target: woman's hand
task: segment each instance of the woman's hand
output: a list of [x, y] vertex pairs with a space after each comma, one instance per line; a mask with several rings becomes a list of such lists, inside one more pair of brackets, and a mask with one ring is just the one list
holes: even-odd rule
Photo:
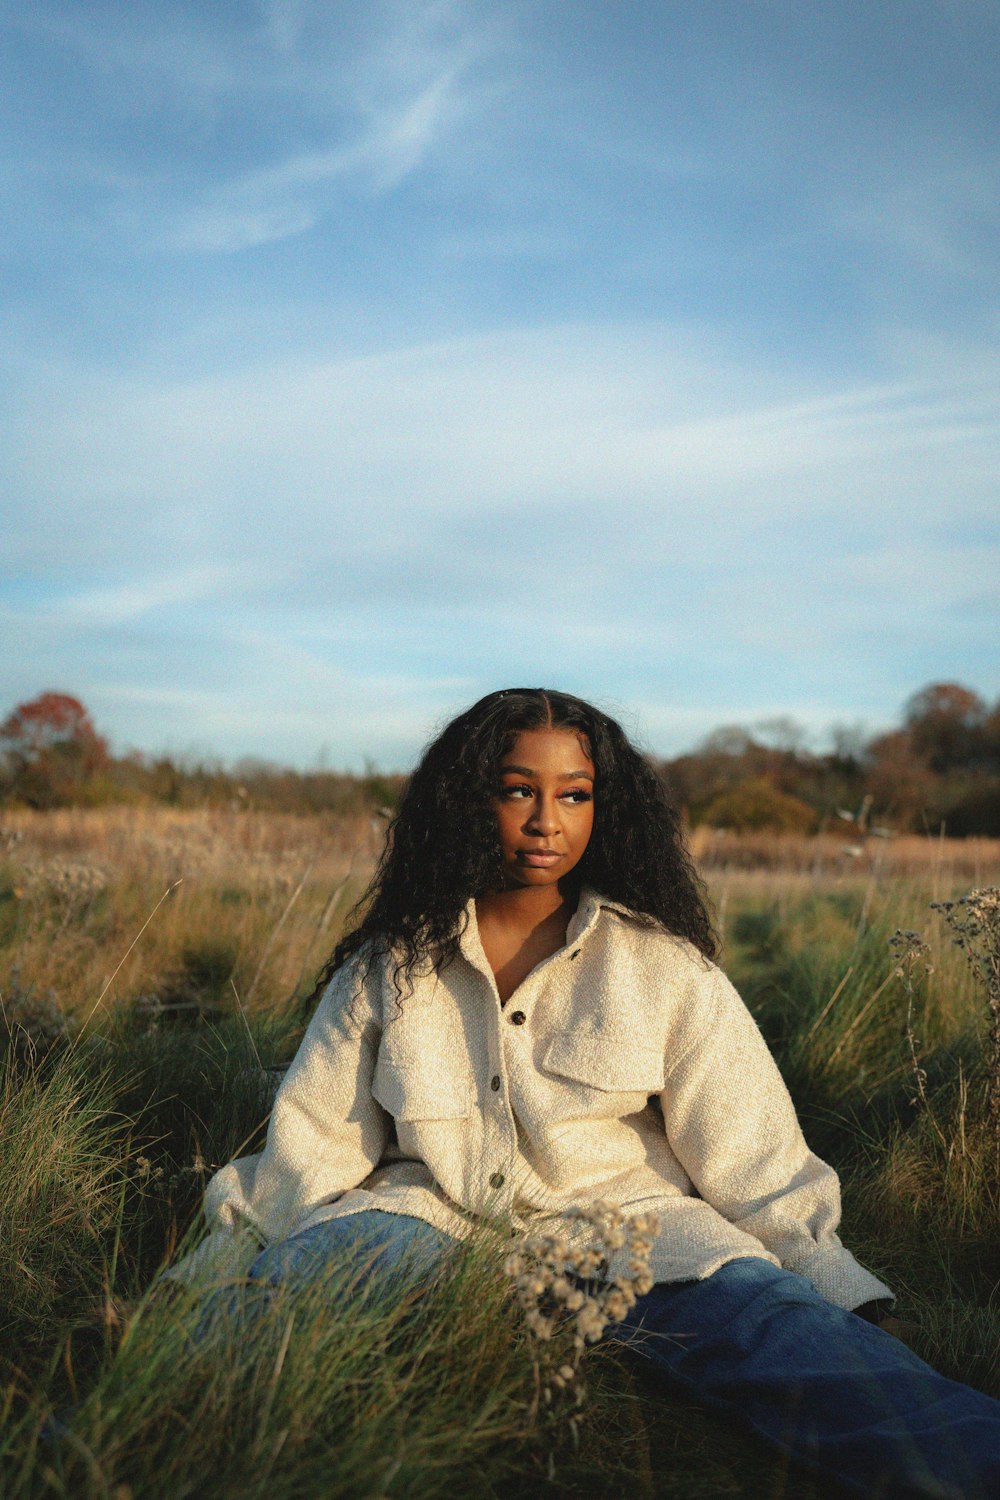
[[917, 1324], [897, 1318], [887, 1311], [886, 1299], [875, 1299], [854, 1309], [856, 1314], [903, 1342], [910, 1345], [917, 1332]]
[[887, 1315], [878, 1321], [877, 1326], [883, 1331], [890, 1334], [911, 1347], [918, 1332], [918, 1327], [915, 1323], [897, 1318], [892, 1315]]

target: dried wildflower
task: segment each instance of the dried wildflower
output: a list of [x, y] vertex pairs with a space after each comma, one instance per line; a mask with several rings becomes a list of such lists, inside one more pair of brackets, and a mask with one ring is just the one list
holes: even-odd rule
[[[582, 1235], [564, 1236], [545, 1234], [530, 1236], [506, 1257], [504, 1265], [529, 1331], [545, 1348], [536, 1352], [536, 1372], [541, 1400], [551, 1406], [554, 1391], [574, 1390], [577, 1405], [584, 1397], [578, 1369], [587, 1345], [598, 1342], [611, 1322], [620, 1322], [653, 1284], [647, 1263], [653, 1240], [660, 1229], [656, 1214], [642, 1214], [628, 1220], [618, 1206], [601, 1201], [586, 1209], [571, 1209], [565, 1217], [580, 1222]], [[629, 1270], [605, 1280], [611, 1251], [625, 1251]], [[571, 1353], [564, 1352], [567, 1340]]]
[[933, 966], [930, 962], [930, 947], [918, 931], [897, 929], [889, 940], [896, 964], [896, 975], [901, 978], [908, 973], [913, 973], [920, 968], [928, 975], [933, 973]]
[[911, 1103], [922, 1105], [930, 1122], [942, 1145], [946, 1145], [945, 1137], [935, 1118], [926, 1090], [927, 1074], [919, 1060], [919, 1043], [913, 1028], [913, 1013], [918, 986], [923, 976], [933, 974], [933, 967], [929, 960], [930, 948], [918, 931], [897, 929], [889, 940], [895, 964], [894, 975], [902, 981], [907, 1000], [907, 1007], [904, 1034], [908, 1045], [917, 1093]]
[[987, 1046], [988, 1106], [990, 1119], [1000, 1155], [1000, 887], [988, 887], [973, 890], [959, 900], [931, 903], [932, 909], [940, 911], [951, 932], [953, 944], [961, 951], [975, 978], [986, 990], [990, 1021]]
[[30, 894], [53, 898], [68, 911], [88, 904], [106, 889], [111, 878], [108, 869], [90, 863], [56, 858], [40, 863], [26, 864], [24, 871], [27, 889]]

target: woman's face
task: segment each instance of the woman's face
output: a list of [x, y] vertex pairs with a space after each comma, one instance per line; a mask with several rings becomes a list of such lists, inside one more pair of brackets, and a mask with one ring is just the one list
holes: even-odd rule
[[574, 730], [545, 728], [520, 732], [499, 766], [499, 786], [494, 802], [503, 864], [508, 883], [525, 886], [547, 886], [555, 884], [575, 869], [586, 849], [593, 827], [595, 769], [584, 738]]

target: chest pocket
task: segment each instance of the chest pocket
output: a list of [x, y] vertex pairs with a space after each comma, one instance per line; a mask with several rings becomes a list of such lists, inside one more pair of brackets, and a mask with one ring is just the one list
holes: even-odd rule
[[458, 1018], [435, 1015], [432, 1007], [418, 1007], [408, 1016], [404, 1007], [403, 1013], [386, 1026], [379, 1045], [372, 1085], [372, 1096], [399, 1122], [457, 1119], [469, 1115], [474, 1103], [472, 1071], [463, 1029]]
[[542, 1059], [544, 1071], [608, 1094], [631, 1094], [647, 1096], [660, 1092], [664, 1086], [664, 1055], [660, 1051], [589, 1033], [562, 1031], [554, 1034], [545, 1049]]

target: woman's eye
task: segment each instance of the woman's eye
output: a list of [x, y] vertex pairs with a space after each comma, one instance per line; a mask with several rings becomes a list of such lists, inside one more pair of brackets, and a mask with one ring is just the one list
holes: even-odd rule
[[592, 798], [592, 793], [583, 789], [574, 789], [565, 794], [565, 800], [579, 804], [589, 802]]
[[530, 797], [534, 795], [532, 789], [525, 785], [506, 785], [501, 787], [501, 796], [507, 799], [518, 799], [524, 796]]

